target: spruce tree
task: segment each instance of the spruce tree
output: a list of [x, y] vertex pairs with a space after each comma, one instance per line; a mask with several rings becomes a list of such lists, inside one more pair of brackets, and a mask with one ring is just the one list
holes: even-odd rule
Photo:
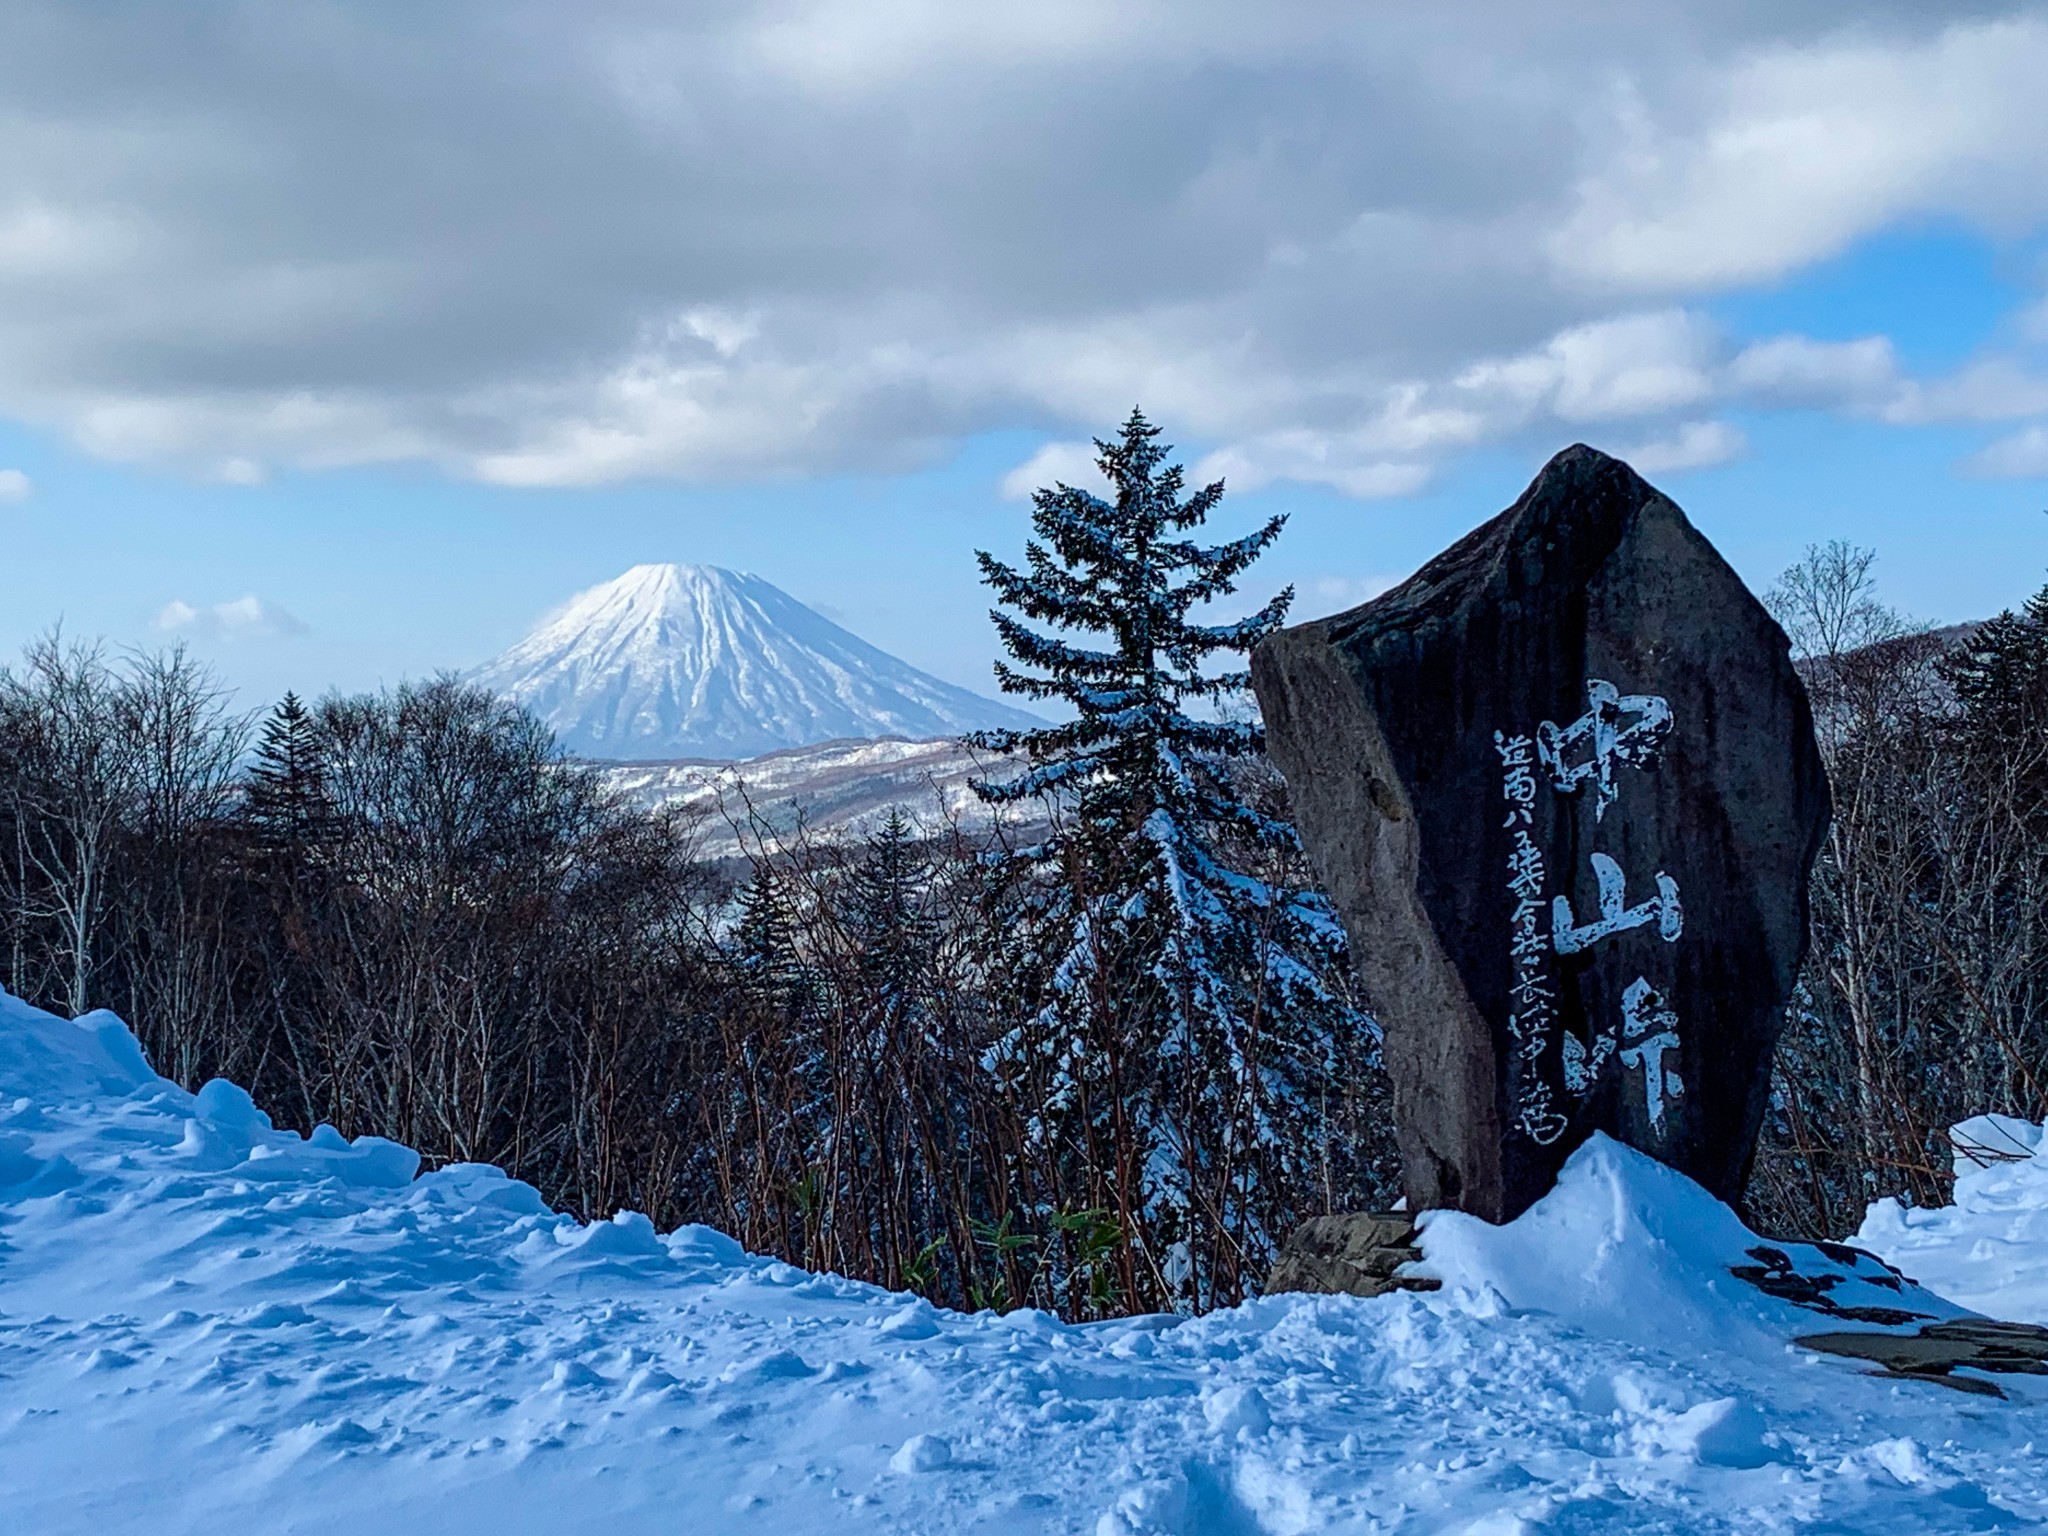
[[287, 692], [263, 725], [244, 791], [246, 812], [267, 846], [300, 850], [325, 838], [332, 826], [322, 749], [316, 718], [293, 692]]
[[918, 992], [937, 942], [936, 926], [925, 908], [922, 891], [927, 872], [918, 844], [916, 828], [898, 805], [887, 808], [882, 821], [864, 840], [862, 856], [848, 872], [840, 902], [840, 919], [851, 947], [860, 987], [891, 1026], [911, 1020], [919, 1008]]
[[725, 949], [738, 1008], [726, 1018], [727, 1050], [744, 1068], [725, 1080], [729, 1114], [758, 1161], [756, 1190], [767, 1200], [747, 1214], [747, 1229], [756, 1241], [769, 1241], [801, 1263], [821, 1262], [814, 1245], [821, 1229], [825, 1191], [818, 1167], [823, 1164], [831, 1100], [831, 1064], [823, 1057], [816, 975], [799, 946], [798, 915], [775, 869], [762, 859], [736, 897], [737, 915]]
[[1979, 759], [2017, 775], [2018, 809], [2036, 827], [2048, 822], [2048, 587], [2044, 587], [2018, 612], [2008, 610], [1980, 625], [1942, 668], [1959, 701], [1962, 745]]
[[1106, 1210], [1124, 1232], [1124, 1304], [1202, 1307], [1234, 1299], [1256, 1284], [1277, 1236], [1314, 1198], [1312, 1167], [1321, 1148], [1320, 1089], [1340, 1033], [1368, 1028], [1325, 984], [1341, 964], [1341, 934], [1326, 900], [1288, 876], [1298, 850], [1291, 826], [1255, 807], [1234, 781], [1233, 763], [1263, 753], [1261, 727], [1216, 710], [1249, 686], [1241, 658], [1284, 620], [1292, 588], [1235, 622], [1200, 623], [1197, 610], [1234, 592], [1237, 578], [1272, 545], [1285, 523], [1277, 515], [1243, 538], [1210, 546], [1191, 539], [1224, 495], [1220, 481], [1188, 494], [1154, 427], [1135, 409], [1115, 441], [1096, 444], [1113, 501], [1062, 483], [1037, 492], [1022, 570], [981, 552], [981, 571], [1003, 606], [991, 614], [1010, 661], [996, 667], [1004, 691], [1068, 706], [1073, 718], [1038, 730], [984, 732], [977, 746], [1027, 758], [1018, 778], [975, 785], [996, 806], [1043, 799], [1054, 817], [1051, 835], [1007, 861], [1027, 894], [1017, 953], [1038, 978], [1043, 1003], [995, 1047], [990, 1062], [1025, 1098], [1023, 1124], [1072, 1171], [1040, 1204]]
[[786, 893], [773, 868], [764, 860], [755, 864], [749, 879], [736, 898], [737, 912], [729, 954], [736, 981], [750, 1005], [783, 1021], [786, 1028], [800, 1029], [814, 1022], [816, 1003], [814, 978], [798, 947], [795, 918]]
[[1948, 675], [1965, 712], [1988, 725], [2022, 725], [2048, 711], [2048, 587], [2044, 587], [2018, 613], [2008, 610], [1980, 625], [1947, 666]]

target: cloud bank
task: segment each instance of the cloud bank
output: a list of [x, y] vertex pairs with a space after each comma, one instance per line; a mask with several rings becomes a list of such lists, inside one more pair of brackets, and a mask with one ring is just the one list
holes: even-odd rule
[[[1740, 452], [1740, 434], [1713, 413], [1731, 406], [1867, 411], [1900, 422], [2048, 417], [2047, 321], [1953, 379], [1904, 379], [1884, 340], [1724, 339], [1702, 315], [1714, 294], [1783, 277], [1904, 219], [1949, 219], [2006, 238], [2048, 221], [2048, 13], [2042, 6], [1809, 0], [1531, 7], [1503, 0], [1440, 8], [1055, 0], [972, 8], [930, 0], [807, 0], [753, 5], [463, 0], [427, 7], [76, 4], [15, 0], [0, 25], [0, 412], [60, 429], [93, 452], [247, 482], [271, 470], [417, 459], [506, 486], [897, 468], [930, 460], [971, 432], [1027, 426], [1065, 442], [1111, 427], [1136, 400], [1241, 483], [1294, 477], [1365, 497], [1413, 491], [1448, 454], [1530, 430], [1615, 436], [1674, 468]], [[1985, 467], [2035, 462], [2018, 448]]]

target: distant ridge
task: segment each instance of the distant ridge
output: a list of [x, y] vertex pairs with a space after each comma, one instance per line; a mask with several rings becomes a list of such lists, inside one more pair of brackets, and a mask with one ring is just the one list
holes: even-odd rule
[[712, 860], [748, 858], [756, 850], [794, 836], [821, 843], [843, 842], [873, 831], [892, 810], [903, 813], [920, 835], [941, 836], [955, 827], [977, 837], [999, 822], [1021, 841], [1032, 841], [1047, 815], [1041, 802], [990, 807], [973, 794], [971, 780], [1005, 780], [1021, 769], [1021, 760], [976, 751], [956, 739], [909, 741], [899, 738], [868, 738], [780, 750], [747, 761], [704, 760], [615, 762], [599, 765], [606, 784], [645, 807], [676, 805], [705, 811], [695, 845], [698, 855]]
[[576, 595], [519, 643], [469, 674], [471, 680], [521, 704], [545, 721], [569, 751], [586, 757], [631, 761], [695, 757], [729, 760], [840, 739], [955, 737], [979, 729], [1034, 726], [1043, 722], [1021, 710], [935, 678], [868, 644], [756, 575], [703, 565], [646, 564]]

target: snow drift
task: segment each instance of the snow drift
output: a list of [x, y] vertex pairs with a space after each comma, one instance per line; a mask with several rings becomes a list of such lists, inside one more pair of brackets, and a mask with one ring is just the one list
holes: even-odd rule
[[[106, 1014], [67, 1023], [0, 995], [0, 1507], [20, 1532], [609, 1532], [1010, 1531], [1237, 1536], [1303, 1532], [1938, 1531], [2033, 1528], [2048, 1508], [2047, 1393], [2027, 1378], [2004, 1378], [2008, 1403], [1872, 1377], [1789, 1344], [1814, 1318], [1727, 1276], [1751, 1234], [1694, 1186], [1612, 1142], [1584, 1148], [1551, 1196], [1507, 1228], [1434, 1214], [1421, 1245], [1444, 1290], [1375, 1299], [1276, 1297], [1210, 1316], [1065, 1327], [1039, 1313], [970, 1316], [754, 1257], [701, 1227], [661, 1236], [639, 1215], [582, 1225], [495, 1169], [458, 1165], [415, 1176], [416, 1156], [386, 1140], [280, 1132], [231, 1084], [187, 1093], [151, 1073], [127, 1030]], [[1967, 1172], [1953, 1213], [1874, 1213], [1866, 1237], [1980, 1281], [1974, 1305], [2003, 1312], [2043, 1265], [2038, 1225], [2048, 1186], [2037, 1127], [2025, 1160]], [[1987, 1240], [2004, 1245], [1988, 1269], [1967, 1257]]]
[[1855, 1241], [1916, 1275], [1943, 1294], [1978, 1311], [2012, 1320], [2048, 1324], [2048, 1140], [2043, 1127], [2003, 1116], [1986, 1115], [1962, 1123], [1951, 1130], [1956, 1181], [1952, 1205], [1935, 1209], [1908, 1209], [1892, 1198], [1881, 1200], [1871, 1207]]

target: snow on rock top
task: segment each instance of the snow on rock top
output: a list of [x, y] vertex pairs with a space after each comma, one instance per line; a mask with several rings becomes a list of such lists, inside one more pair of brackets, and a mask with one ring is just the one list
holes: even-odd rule
[[543, 719], [570, 751], [589, 757], [626, 760], [696, 757], [732, 759], [842, 738], [947, 737], [987, 728], [1034, 726], [1043, 722], [1023, 711], [935, 678], [885, 653], [830, 621], [758, 576], [702, 565], [647, 564], [578, 594], [515, 646], [470, 674], [471, 680], [521, 704]]
[[2009, 1403], [1863, 1375], [1786, 1343], [1812, 1317], [1727, 1278], [1722, 1262], [1749, 1234], [1698, 1189], [1612, 1142], [1581, 1149], [1554, 1194], [1509, 1227], [1432, 1216], [1421, 1245], [1444, 1290], [1374, 1298], [1281, 1296], [1210, 1315], [1064, 1326], [1037, 1312], [969, 1315], [755, 1257], [701, 1226], [661, 1235], [638, 1214], [581, 1224], [494, 1168], [459, 1164], [416, 1177], [414, 1154], [385, 1140], [280, 1131], [232, 1084], [188, 1093], [150, 1073], [126, 1028], [104, 1014], [68, 1023], [0, 995], [0, 1502], [6, 1529], [44, 1536], [292, 1531], [307, 1536], [866, 1532], [1065, 1533], [1069, 1536], [1296, 1536], [1301, 1533], [1884, 1531], [1889, 1534], [2033, 1528], [2048, 1505], [2048, 1387], [2008, 1376]]

